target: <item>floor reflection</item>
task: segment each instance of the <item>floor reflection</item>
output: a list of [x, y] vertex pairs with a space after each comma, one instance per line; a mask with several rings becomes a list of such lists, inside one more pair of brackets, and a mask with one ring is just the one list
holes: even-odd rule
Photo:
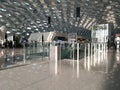
[[[11, 72], [14, 73], [10, 76], [14, 79], [12, 81], [16, 80], [20, 81], [20, 80], [24, 82], [26, 84], [30, 82], [30, 81], [32, 82], [30, 85], [34, 85], [32, 81], [37, 82], [39, 83], [37, 85], [41, 87], [40, 88], [45, 85], [45, 88], [45, 89], [42, 90], [46, 90], [49, 88], [47, 87], [46, 86], [50, 86], [50, 89], [52, 84], [54, 88], [55, 86], [60, 89], [63, 90], [80, 90], [81, 87], [82, 89], [83, 90], [120, 90], [120, 52], [119, 52], [115, 50], [108, 50], [107, 52], [95, 51], [97, 52], [93, 54], [89, 54], [89, 56], [85, 58], [78, 60], [50, 60], [46, 62], [40, 63], [37, 62], [26, 66], [14, 69], [5, 70], [2, 72], [1, 73], [2, 75], [0, 76], [4, 76], [4, 71], [7, 78]], [[10, 56], [9, 57], [10, 53], [6, 54], [9, 56], [6, 56], [7, 58], [7, 62], [9, 65], [9, 66], [17, 62], [12, 61], [13, 57], [14, 58], [21, 62], [22, 59], [23, 61], [23, 54], [20, 55], [22, 56], [18, 56], [21, 54], [18, 54], [19, 50], [14, 52], [16, 52], [17, 53], [12, 53], [10, 54], [15, 56]], [[0, 64], [6, 63], [5, 62], [5, 55], [5, 51], [2, 51], [0, 55], [1, 55], [1, 58], [4, 58], [4, 59], [0, 59]], [[16, 70], [18, 75], [17, 76], [21, 77], [20, 79], [16, 79], [19, 77], [16, 77]], [[49, 90], [55, 90], [53, 87], [52, 89]], [[86, 65], [86, 69], [84, 65], [84, 63]], [[27, 79], [27, 82], [23, 81]], [[87, 64], [88, 66], [89, 64], [89, 70], [88, 68]], [[28, 86], [29, 88], [30, 86], [28, 84]], [[64, 87], [64, 89], [62, 88], [60, 87]], [[33, 80], [39, 80], [35, 81]], [[34, 84], [35, 86], [36, 84], [36, 83]], [[85, 62], [86, 59], [86, 64]], [[20, 52], [22, 53], [22, 51]], [[89, 59], [89, 63], [88, 61]], [[39, 78], [43, 78], [41, 79]]]
[[[77, 77], [79, 77], [79, 73], [81, 66], [86, 70], [90, 71], [90, 70], [94, 71], [101, 72], [109, 73], [112, 69], [114, 67], [115, 63], [119, 63], [120, 61], [120, 51], [116, 50], [118, 51], [114, 50], [102, 50], [104, 51], [96, 50], [96, 52], [93, 48], [94, 52], [94, 54], [90, 54], [89, 52], [85, 52], [85, 54], [82, 54], [85, 58], [84, 58], [81, 60], [75, 60], [75, 61], [73, 60], [69, 62], [72, 63], [73, 72], [75, 68], [77, 71]], [[25, 54], [24, 54], [22, 49], [18, 50], [17, 49], [15, 50], [11, 49], [9, 50], [1, 49], [0, 52], [0, 64], [1, 68], [14, 65], [15, 64], [18, 62], [22, 62], [25, 63], [25, 58], [26, 58]], [[59, 61], [55, 60], [54, 66], [55, 70], [55, 74], [58, 74], [58, 70], [56, 70], [60, 67], [58, 66], [62, 66], [61, 63], [60, 59]], [[88, 54], [86, 58], [85, 56], [86, 56], [86, 53], [89, 53]], [[88, 47], [90, 47], [89, 45]]]
[[109, 73], [112, 69], [113, 68], [115, 63], [117, 62], [115, 61], [119, 61], [120, 53], [120, 52], [116, 52], [115, 50], [101, 51], [98, 50], [98, 51], [93, 54], [94, 55], [89, 55], [88, 57], [84, 58], [84, 68], [89, 71], [92, 70], [102, 72]]
[[[23, 56], [24, 53], [23, 53], [23, 49], [2, 49], [0, 50], [0, 69], [7, 69], [7, 68], [13, 67], [19, 64], [18, 63], [21, 64], [21, 62], [23, 62], [24, 57]], [[20, 62], [20, 63], [19, 62]]]
[[[97, 89], [100, 90], [120, 90], [120, 58], [119, 60], [120, 56], [120, 52], [119, 52], [115, 50], [109, 50], [105, 52], [98, 52], [101, 54], [95, 53], [99, 55], [92, 55], [92, 60], [90, 55], [86, 59], [86, 64], [87, 65], [91, 66], [90, 67], [89, 69], [84, 67], [85, 62], [84, 61], [85, 59], [79, 60], [73, 60], [75, 61], [69, 60], [61, 60], [63, 61], [59, 60], [54, 62], [54, 65], [52, 61], [51, 67], [53, 67], [53, 71], [54, 75], [60, 77], [62, 74], [64, 77], [66, 72], [68, 76], [66, 77], [77, 78], [78, 80], [82, 78], [80, 77], [86, 76], [83, 78], [87, 77], [85, 78], [91, 77], [92, 74], [99, 75], [104, 75], [104, 78], [100, 81], [103, 83], [100, 83], [102, 89]], [[98, 79], [96, 78], [95, 81], [96, 79], [95, 83]], [[100, 55], [99, 57], [97, 56]], [[92, 76], [95, 77], [97, 76]], [[88, 61], [89, 59], [89, 63]], [[87, 66], [85, 66], [87, 67], [89, 66]], [[96, 88], [95, 90], [97, 90]]]
[[120, 90], [120, 64], [117, 64], [115, 68], [114, 66], [114, 70], [106, 76], [106, 82], [103, 84], [105, 84], [104, 88], [105, 86], [104, 90]]
[[106, 51], [103, 51], [102, 53], [102, 51], [94, 53], [92, 56], [90, 55], [87, 57], [81, 60], [61, 60], [63, 61], [59, 60], [54, 62], [55, 63], [50, 66], [53, 66], [55, 75], [58, 75], [61, 66], [61, 72], [65, 70], [62, 70], [63, 67], [67, 67], [65, 68], [71, 67], [72, 69], [71, 73], [72, 71], [73, 73], [73, 77], [75, 77], [79, 78], [80, 74], [80, 70], [93, 71], [103, 73], [110, 73], [115, 69], [113, 68], [117, 65], [116, 64], [120, 62], [119, 57], [120, 59], [120, 52], [116, 52], [115, 50], [110, 50]]
[[0, 69], [8, 69], [10, 67], [18, 66], [19, 65], [23, 65], [28, 63], [29, 62], [27, 61], [32, 62], [39, 60], [42, 60], [40, 59], [45, 58], [46, 61], [46, 58], [49, 59], [48, 56], [47, 52], [46, 51], [41, 53], [42, 52], [38, 52], [39, 50], [40, 49], [35, 49], [34, 52], [28, 52], [32, 49], [29, 50], [28, 48], [26, 49], [22, 48], [20, 49], [16, 49], [12, 48], [14, 49], [6, 48], [8, 49], [0, 49]]

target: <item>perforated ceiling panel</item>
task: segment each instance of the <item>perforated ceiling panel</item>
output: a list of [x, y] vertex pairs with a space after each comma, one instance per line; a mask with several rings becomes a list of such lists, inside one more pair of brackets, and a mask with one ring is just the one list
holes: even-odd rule
[[[90, 34], [90, 31], [89, 31], [93, 25], [104, 23], [113, 23], [115, 28], [119, 28], [120, 26], [120, 0], [0, 0], [0, 26], [6, 26], [7, 30], [7, 32], [9, 35], [14, 33], [24, 35], [28, 35], [33, 32], [43, 32], [52, 31], [65, 32], [67, 33], [72, 32], [76, 32], [79, 34], [86, 36]], [[76, 17], [77, 10], [76, 9], [76, 8], [80, 8], [80, 17]], [[48, 22], [48, 18], [50, 18], [49, 24]]]

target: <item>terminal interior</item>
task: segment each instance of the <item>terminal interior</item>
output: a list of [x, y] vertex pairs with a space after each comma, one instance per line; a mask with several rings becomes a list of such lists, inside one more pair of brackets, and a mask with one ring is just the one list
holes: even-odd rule
[[120, 90], [120, 0], [0, 0], [0, 81], [0, 90]]

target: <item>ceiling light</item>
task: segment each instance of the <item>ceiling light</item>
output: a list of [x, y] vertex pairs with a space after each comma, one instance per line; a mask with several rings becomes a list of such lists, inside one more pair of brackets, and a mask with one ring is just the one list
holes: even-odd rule
[[26, 32], [24, 29], [23, 32]]
[[31, 9], [33, 8], [29, 7], [30, 10], [33, 10]]
[[3, 15], [0, 15], [0, 19], [2, 16]]
[[6, 14], [10, 17], [12, 15], [10, 14]]
[[33, 28], [36, 28], [38, 26], [33, 26]]
[[57, 17], [52, 17], [55, 18]]
[[21, 5], [17, 2], [13, 2], [14, 4], [19, 6]]
[[24, 3], [25, 5], [29, 5], [29, 3], [25, 2]]
[[38, 31], [40, 29], [36, 28], [35, 30]]
[[16, 29], [12, 29], [12, 31], [16, 31]]
[[27, 33], [26, 35], [29, 36], [31, 34]]
[[94, 1], [95, 4], [99, 3], [97, 2], [99, 1]]
[[47, 27], [49, 26], [44, 26]]
[[6, 26], [10, 26], [9, 22], [8, 24], [7, 22]]
[[22, 33], [18, 32], [15, 34], [19, 34], [18, 35]]
[[41, 24], [39, 24], [39, 27], [43, 25]]
[[51, 9], [55, 9], [53, 6]]
[[40, 23], [40, 21], [35, 22], [38, 23]]
[[4, 19], [0, 19], [1, 23], [2, 22], [6, 21]]
[[62, 1], [58, 0], [56, 1], [59, 3]]
[[32, 29], [30, 28], [32, 27], [27, 27], [28, 30]]
[[105, 7], [108, 9], [109, 9], [113, 8], [110, 6]]
[[10, 31], [6, 31], [7, 35], [8, 34], [12, 33]]
[[41, 29], [44, 29], [44, 27], [41, 27]]
[[1, 11], [6, 11], [6, 9], [0, 8]]
[[49, 11], [45, 10], [46, 13]]

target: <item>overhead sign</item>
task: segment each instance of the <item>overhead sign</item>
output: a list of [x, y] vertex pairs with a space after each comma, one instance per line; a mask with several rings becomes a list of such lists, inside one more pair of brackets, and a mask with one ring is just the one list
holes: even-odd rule
[[69, 33], [68, 36], [68, 41], [77, 41], [77, 33]]
[[91, 37], [92, 35], [92, 42], [107, 42], [108, 41], [109, 31], [109, 24], [101, 24], [99, 25], [93, 26], [92, 33]]

